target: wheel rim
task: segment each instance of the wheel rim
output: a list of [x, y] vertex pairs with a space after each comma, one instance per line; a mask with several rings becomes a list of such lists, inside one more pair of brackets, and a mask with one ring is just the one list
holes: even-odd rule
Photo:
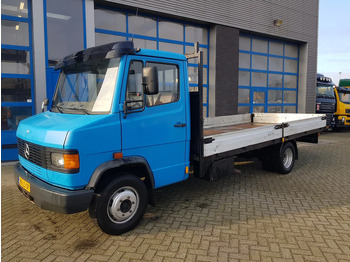
[[139, 196], [137, 192], [134, 188], [130, 187], [122, 187], [113, 194], [109, 200], [107, 208], [107, 212], [110, 219], [112, 221], [115, 223], [124, 223], [130, 220], [134, 216], [137, 211], [139, 204]]
[[291, 165], [293, 161], [293, 153], [291, 149], [289, 148], [287, 148], [284, 153], [283, 162], [283, 164], [285, 168], [289, 168]]

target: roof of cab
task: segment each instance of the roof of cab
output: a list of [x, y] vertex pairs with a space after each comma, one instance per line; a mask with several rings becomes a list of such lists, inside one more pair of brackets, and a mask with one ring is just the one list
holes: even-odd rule
[[161, 58], [172, 59], [181, 60], [186, 61], [187, 60], [185, 55], [171, 52], [157, 50], [145, 49], [138, 49], [141, 51], [136, 52], [137, 55], [148, 56]]
[[56, 64], [55, 70], [57, 70], [70, 65], [90, 60], [101, 59], [107, 59], [116, 57], [120, 57], [124, 55], [138, 55], [156, 57], [161, 58], [182, 60], [186, 61], [186, 57], [184, 55], [165, 51], [154, 50], [135, 48], [133, 41], [124, 41], [120, 42], [116, 42], [98, 46], [93, 47], [76, 52], [69, 55], [65, 57]]

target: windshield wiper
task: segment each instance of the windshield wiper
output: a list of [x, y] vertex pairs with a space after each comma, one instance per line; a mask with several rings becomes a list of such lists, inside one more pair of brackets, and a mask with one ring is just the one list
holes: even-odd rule
[[86, 115], [90, 115], [90, 114], [86, 109], [82, 108], [65, 108], [63, 109], [72, 110], [78, 110], [86, 114]]
[[59, 105], [52, 105], [52, 108], [56, 108], [59, 112], [59, 113], [63, 113], [63, 109], [62, 111], [63, 108], [58, 106]]

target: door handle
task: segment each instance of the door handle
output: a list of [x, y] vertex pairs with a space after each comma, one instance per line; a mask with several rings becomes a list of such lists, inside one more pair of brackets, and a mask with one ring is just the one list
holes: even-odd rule
[[186, 127], [186, 123], [179, 123], [179, 122], [175, 124], [174, 127]]

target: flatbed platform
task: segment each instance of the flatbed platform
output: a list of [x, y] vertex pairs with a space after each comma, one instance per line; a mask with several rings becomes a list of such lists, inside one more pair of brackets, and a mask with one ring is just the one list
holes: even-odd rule
[[246, 130], [248, 129], [255, 128], [268, 125], [272, 125], [274, 123], [245, 123], [243, 124], [236, 124], [227, 126], [208, 128], [203, 130], [204, 137], [214, 135], [226, 133], [231, 132]]
[[204, 157], [206, 157], [227, 152], [235, 152], [249, 151], [252, 147], [257, 148], [261, 145], [265, 146], [270, 143], [272, 144], [276, 141], [282, 141], [307, 135], [307, 134], [320, 132], [326, 126], [326, 120], [325, 115], [319, 114], [291, 114], [285, 113], [281, 114], [277, 113], [257, 113], [255, 114], [249, 114], [237, 115], [209, 118], [204, 119], [203, 132], [204, 142]]

